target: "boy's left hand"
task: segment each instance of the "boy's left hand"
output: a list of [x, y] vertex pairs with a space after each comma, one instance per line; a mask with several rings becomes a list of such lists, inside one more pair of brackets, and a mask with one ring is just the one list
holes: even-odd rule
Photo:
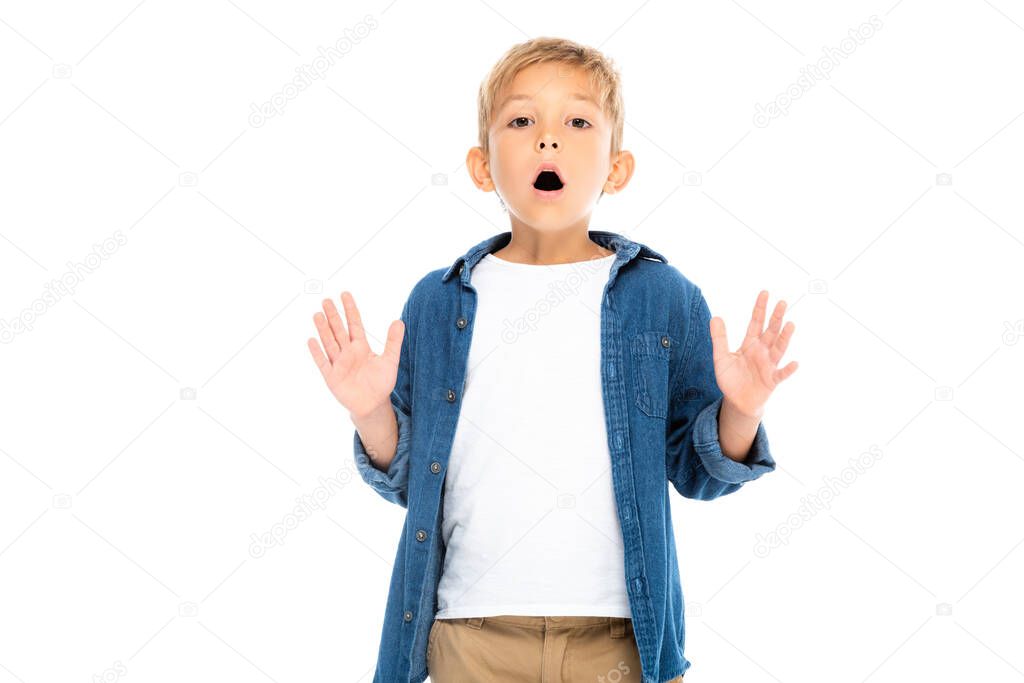
[[796, 361], [792, 361], [782, 369], [777, 369], [777, 365], [785, 351], [796, 325], [791, 320], [782, 328], [782, 319], [787, 304], [781, 299], [776, 305], [767, 329], [763, 329], [768, 291], [763, 289], [758, 295], [746, 335], [739, 350], [735, 352], [729, 352], [724, 320], [716, 316], [711, 318], [710, 327], [713, 349], [713, 359], [717, 383], [724, 396], [722, 400], [730, 403], [735, 410], [744, 415], [758, 419], [763, 415], [765, 403], [776, 386], [795, 372], [798, 365]]

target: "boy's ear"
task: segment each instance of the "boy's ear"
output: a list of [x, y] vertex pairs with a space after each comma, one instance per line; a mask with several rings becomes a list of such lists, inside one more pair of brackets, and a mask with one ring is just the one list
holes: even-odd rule
[[627, 185], [633, 174], [635, 164], [635, 160], [630, 151], [623, 150], [612, 157], [612, 163], [608, 178], [603, 187], [603, 191], [608, 194], [615, 194], [623, 190]]
[[470, 149], [467, 155], [466, 162], [467, 170], [471, 179], [478, 188], [486, 192], [493, 191], [495, 187], [490, 174], [488, 160], [481, 147], [475, 146]]

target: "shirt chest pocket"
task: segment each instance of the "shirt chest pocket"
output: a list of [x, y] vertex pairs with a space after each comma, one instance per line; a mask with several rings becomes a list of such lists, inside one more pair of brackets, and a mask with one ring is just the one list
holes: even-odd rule
[[669, 359], [675, 340], [665, 332], [650, 330], [638, 332], [633, 338], [631, 344], [631, 353], [635, 382], [635, 400], [637, 405], [644, 414], [657, 418], [666, 418], [669, 404]]

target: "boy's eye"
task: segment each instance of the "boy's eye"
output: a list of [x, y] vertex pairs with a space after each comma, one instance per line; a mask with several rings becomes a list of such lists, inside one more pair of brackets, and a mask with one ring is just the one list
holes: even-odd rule
[[[508, 126], [514, 128], [522, 128], [527, 126], [530, 121], [530, 117], [516, 117], [509, 122]], [[584, 119], [576, 117], [570, 120], [571, 127], [583, 129], [593, 126], [589, 122]], [[522, 125], [517, 125], [518, 122], [527, 122]], [[581, 122], [581, 125], [576, 125], [576, 122]]]

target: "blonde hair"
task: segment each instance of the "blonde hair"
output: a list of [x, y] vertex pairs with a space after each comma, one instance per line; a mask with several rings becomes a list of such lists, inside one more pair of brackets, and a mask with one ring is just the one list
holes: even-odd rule
[[611, 60], [595, 49], [567, 39], [548, 37], [538, 37], [516, 45], [509, 49], [494, 66], [480, 87], [478, 97], [478, 143], [486, 155], [489, 151], [488, 134], [498, 94], [513, 81], [516, 75], [526, 67], [536, 64], [554, 62], [576, 67], [587, 73], [604, 112], [611, 124], [612, 130], [610, 154], [614, 155], [621, 150], [624, 121], [624, 108], [619, 75]]

